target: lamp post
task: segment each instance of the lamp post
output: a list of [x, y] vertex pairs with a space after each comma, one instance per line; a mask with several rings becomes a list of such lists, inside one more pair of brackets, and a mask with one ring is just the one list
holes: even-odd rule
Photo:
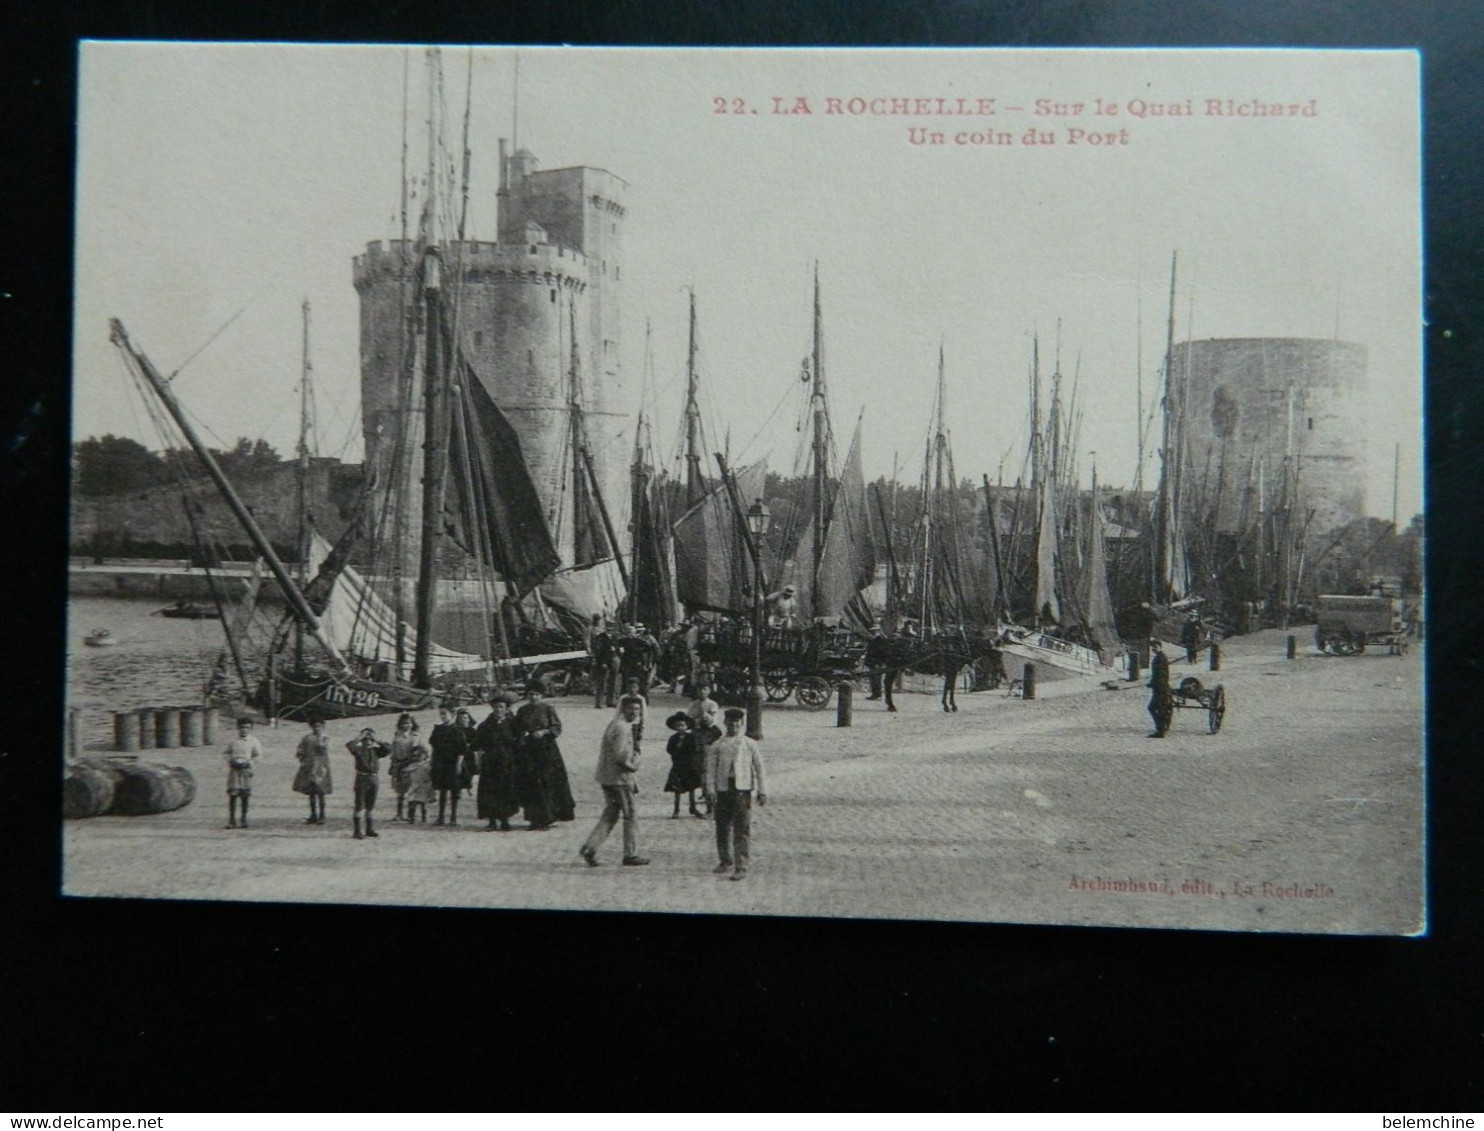
[[762, 706], [765, 695], [762, 679], [761, 652], [763, 629], [763, 592], [764, 584], [761, 552], [762, 540], [769, 531], [771, 524], [771, 513], [761, 499], [756, 499], [746, 513], [746, 521], [751, 541], [754, 570], [753, 585], [751, 684], [746, 697], [746, 735], [756, 741], [762, 738]]

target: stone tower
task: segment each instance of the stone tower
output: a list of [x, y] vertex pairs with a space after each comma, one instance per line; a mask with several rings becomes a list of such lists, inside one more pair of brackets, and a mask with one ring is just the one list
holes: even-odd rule
[[1367, 351], [1363, 345], [1335, 340], [1303, 339], [1213, 339], [1176, 344], [1171, 360], [1171, 373], [1185, 380], [1187, 456], [1185, 498], [1214, 497], [1221, 486], [1217, 527], [1230, 532], [1239, 524], [1245, 503], [1251, 510], [1259, 490], [1273, 506], [1287, 465], [1296, 472], [1300, 512], [1314, 511], [1310, 531], [1320, 536], [1365, 515], [1364, 454], [1367, 437], [1362, 399], [1366, 383]]
[[[454, 243], [441, 247], [445, 299], [463, 354], [519, 435], [525, 459], [565, 565], [574, 562], [571, 413], [574, 326], [579, 396], [597, 477], [620, 540], [627, 526], [630, 434], [634, 410], [620, 360], [622, 230], [626, 184], [618, 177], [593, 167], [537, 170], [535, 157], [524, 148], [511, 155], [501, 140], [497, 240]], [[354, 281], [361, 300], [361, 370], [366, 459], [386, 491], [399, 446], [403, 465], [420, 463], [422, 439], [420, 362], [407, 356], [407, 309], [416, 250], [391, 241], [370, 243], [354, 265]], [[411, 488], [401, 493], [411, 511], [401, 522], [416, 530], [421, 470], [414, 465]]]

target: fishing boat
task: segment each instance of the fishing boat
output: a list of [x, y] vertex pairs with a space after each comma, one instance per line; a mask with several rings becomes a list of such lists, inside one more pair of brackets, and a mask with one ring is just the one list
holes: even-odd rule
[[112, 646], [121, 643], [107, 628], [98, 628], [84, 636], [84, 643], [89, 646], [96, 647]]

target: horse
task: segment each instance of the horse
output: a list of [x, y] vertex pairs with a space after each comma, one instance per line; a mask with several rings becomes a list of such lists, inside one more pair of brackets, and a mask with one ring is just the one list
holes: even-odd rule
[[[940, 700], [943, 712], [957, 712], [956, 685], [963, 668], [984, 660], [987, 671], [987, 688], [991, 690], [998, 688], [1005, 674], [999, 650], [995, 647], [996, 639], [954, 628], [923, 638], [896, 638], [891, 643], [891, 665], [884, 674], [887, 688], [899, 672], [906, 669], [926, 674], [942, 675], [943, 684]], [[888, 689], [888, 709], [892, 708]]]

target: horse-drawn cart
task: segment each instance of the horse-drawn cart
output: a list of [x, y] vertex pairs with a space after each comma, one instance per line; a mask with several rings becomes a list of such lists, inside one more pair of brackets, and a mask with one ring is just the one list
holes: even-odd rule
[[1319, 595], [1315, 643], [1321, 652], [1345, 656], [1363, 653], [1368, 647], [1385, 647], [1393, 655], [1404, 655], [1408, 649], [1412, 630], [1401, 598], [1384, 596]]
[[[849, 630], [819, 626], [813, 628], [765, 627], [761, 644], [761, 675], [767, 701], [781, 704], [791, 698], [812, 711], [828, 707], [838, 681], [863, 679], [864, 642]], [[752, 638], [749, 624], [724, 622], [709, 626], [699, 636], [698, 651], [703, 666], [710, 672], [719, 702], [743, 702], [749, 685], [752, 657]]]

